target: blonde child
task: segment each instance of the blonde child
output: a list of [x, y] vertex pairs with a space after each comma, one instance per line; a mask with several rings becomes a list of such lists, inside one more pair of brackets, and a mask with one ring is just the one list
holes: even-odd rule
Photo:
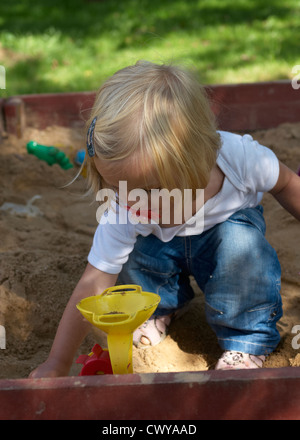
[[[68, 303], [58, 328], [48, 359], [30, 374], [32, 378], [67, 375], [77, 349], [90, 328], [75, 306], [83, 297], [100, 294], [105, 289], [118, 283], [140, 284], [145, 291], [151, 291], [161, 295], [161, 302], [154, 316], [134, 333], [134, 342], [139, 348], [157, 345], [165, 336], [171, 320], [194, 296], [188, 279], [193, 276], [204, 294], [206, 317], [224, 352], [216, 365], [216, 369], [256, 368], [261, 367], [266, 356], [275, 349], [280, 339], [276, 324], [282, 314], [280, 291], [280, 266], [275, 251], [265, 239], [265, 223], [260, 202], [264, 192], [270, 192], [291, 214], [300, 220], [300, 178], [279, 161], [271, 150], [259, 144], [248, 135], [242, 136], [217, 130], [212, 112], [202, 86], [184, 69], [171, 65], [160, 65], [147, 62], [140, 62], [117, 72], [103, 84], [98, 93], [88, 123], [87, 150], [87, 165], [89, 186], [103, 203], [87, 266]], [[177, 188], [184, 200], [189, 201], [189, 209], [182, 211], [186, 205], [174, 201], [174, 197], [169, 197], [169, 206], [162, 206], [161, 198], [154, 210], [151, 196], [164, 189], [170, 193]], [[138, 203], [142, 197], [144, 206]], [[169, 216], [164, 216], [166, 208]]]

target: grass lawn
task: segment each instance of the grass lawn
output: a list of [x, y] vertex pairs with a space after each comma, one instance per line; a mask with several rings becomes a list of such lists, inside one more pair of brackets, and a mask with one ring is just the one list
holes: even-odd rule
[[81, 91], [97, 89], [104, 79], [118, 69], [142, 59], [158, 62], [180, 62], [197, 71], [200, 80], [205, 84], [250, 82], [284, 79], [292, 79], [292, 66], [300, 64], [299, 42], [300, 26], [300, 0], [104, 0], [8, 0], [0, 5], [0, 65], [4, 66], [6, 73], [6, 90], [0, 90], [0, 97], [26, 93]]

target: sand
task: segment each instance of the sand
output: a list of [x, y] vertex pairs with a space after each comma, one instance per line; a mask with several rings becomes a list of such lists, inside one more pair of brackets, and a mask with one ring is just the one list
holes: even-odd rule
[[[83, 196], [85, 188], [85, 178], [81, 175], [74, 184], [64, 187], [78, 172], [78, 167], [65, 171], [57, 165], [50, 166], [26, 152], [26, 143], [31, 140], [50, 145], [57, 145], [72, 158], [79, 149], [84, 148], [84, 138], [81, 131], [58, 127], [50, 127], [45, 130], [27, 129], [22, 139], [11, 136], [3, 139], [0, 149], [0, 208], [7, 202], [25, 206], [34, 196], [38, 196], [31, 205], [36, 208], [30, 217], [23, 212], [15, 214], [8, 210], [0, 210], [0, 323], [6, 329], [6, 348], [0, 350], [0, 378], [26, 378], [30, 371], [47, 358], [58, 324], [66, 304], [86, 264], [86, 259], [97, 223], [95, 213], [98, 206], [92, 200]], [[284, 210], [268, 193], [263, 200], [267, 225], [267, 238], [278, 253], [282, 268], [282, 291], [284, 314], [278, 325], [282, 338], [278, 348], [266, 360], [264, 367], [291, 367], [300, 366], [299, 331], [292, 333], [300, 323], [300, 223]], [[192, 371], [213, 369], [221, 351], [214, 335], [205, 321], [202, 294], [192, 279], [195, 293], [195, 298], [186, 314], [171, 324], [169, 335], [160, 345], [144, 350], [133, 349], [134, 373]], [[273, 150], [283, 162], [296, 171], [300, 163], [300, 124], [286, 123], [274, 129], [253, 133], [256, 139]], [[89, 353], [95, 341], [106, 346], [106, 336], [92, 331], [78, 351], [78, 355], [82, 353]], [[79, 374], [80, 366], [75, 363], [75, 359], [70, 375]]]

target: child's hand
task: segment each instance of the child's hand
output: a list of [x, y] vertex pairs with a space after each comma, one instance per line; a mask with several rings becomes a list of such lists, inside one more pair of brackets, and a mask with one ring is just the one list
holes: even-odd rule
[[41, 364], [34, 370], [30, 373], [29, 378], [31, 379], [51, 377], [56, 377], [67, 376], [69, 371], [69, 366], [65, 366], [55, 359], [48, 358], [45, 362]]
[[29, 378], [55, 377], [68, 376], [74, 357], [79, 346], [91, 327], [91, 324], [83, 318], [76, 306], [80, 300], [87, 296], [92, 296], [101, 293], [107, 288], [115, 285], [117, 278], [117, 274], [112, 275], [101, 271], [88, 264], [67, 305], [59, 325], [48, 359], [29, 374]]

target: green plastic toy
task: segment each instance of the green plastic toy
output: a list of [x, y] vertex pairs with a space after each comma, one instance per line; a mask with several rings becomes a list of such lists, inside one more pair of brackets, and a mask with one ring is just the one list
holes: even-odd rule
[[63, 151], [59, 150], [57, 147], [41, 145], [34, 141], [27, 142], [27, 150], [29, 154], [33, 154], [40, 159], [45, 161], [51, 166], [56, 163], [60, 165], [64, 170], [68, 169], [73, 168], [73, 165]]

